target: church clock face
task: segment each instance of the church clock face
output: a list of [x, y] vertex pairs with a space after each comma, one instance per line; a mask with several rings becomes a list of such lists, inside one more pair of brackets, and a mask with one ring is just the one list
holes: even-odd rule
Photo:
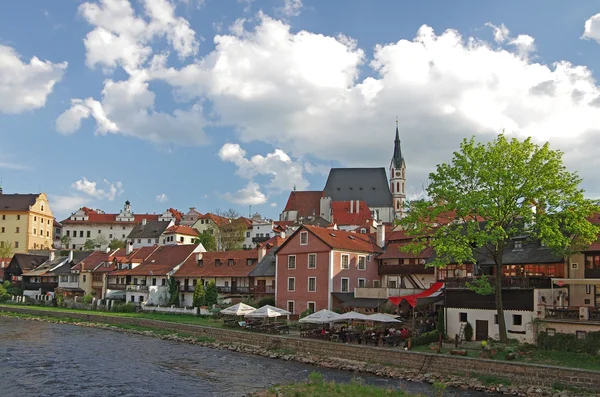
[[396, 177], [400, 177], [401, 173], [399, 172], [397, 172], [395, 173]]

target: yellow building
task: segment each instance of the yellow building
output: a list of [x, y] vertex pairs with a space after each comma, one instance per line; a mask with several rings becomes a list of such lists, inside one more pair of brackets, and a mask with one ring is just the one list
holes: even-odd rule
[[51, 248], [53, 241], [53, 233], [54, 217], [49, 205], [47, 197], [44, 193], [36, 194], [3, 194], [1, 187], [0, 190], [0, 246], [11, 245], [13, 253], [28, 253], [29, 250], [38, 250]]

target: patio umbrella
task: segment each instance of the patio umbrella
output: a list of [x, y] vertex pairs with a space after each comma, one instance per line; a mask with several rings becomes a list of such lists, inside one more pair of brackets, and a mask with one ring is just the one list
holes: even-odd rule
[[320, 324], [332, 322], [341, 316], [334, 312], [330, 311], [326, 309], [324, 309], [302, 318], [298, 322], [305, 323], [311, 323]]
[[403, 322], [393, 317], [386, 314], [380, 313], [376, 313], [374, 314], [368, 316], [368, 317], [371, 321], [387, 323], [401, 323]]
[[368, 316], [354, 311], [350, 311], [341, 315], [335, 320], [333, 320], [337, 322], [340, 321], [352, 320], [369, 321], [374, 321]]
[[245, 316], [248, 317], [269, 318], [283, 316], [291, 314], [290, 312], [270, 305], [266, 305], [262, 307], [246, 314]]
[[221, 314], [228, 315], [233, 315], [240, 316], [245, 315], [257, 309], [253, 307], [243, 303], [238, 303], [238, 304], [231, 306], [220, 311]]

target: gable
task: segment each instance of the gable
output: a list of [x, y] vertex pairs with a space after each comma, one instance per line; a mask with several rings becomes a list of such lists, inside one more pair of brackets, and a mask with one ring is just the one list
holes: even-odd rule
[[[276, 255], [285, 255], [297, 253], [310, 252], [319, 252], [330, 251], [331, 247], [305, 228], [300, 228], [286, 240], [278, 250]], [[308, 237], [307, 244], [303, 245], [300, 244], [301, 234], [302, 232], [306, 232]]]

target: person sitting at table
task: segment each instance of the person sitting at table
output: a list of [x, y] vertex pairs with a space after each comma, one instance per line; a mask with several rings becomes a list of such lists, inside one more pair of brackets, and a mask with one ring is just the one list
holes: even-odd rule
[[347, 332], [345, 327], [340, 328], [339, 337], [342, 343], [346, 343], [347, 339]]
[[325, 327], [323, 327], [320, 333], [321, 337], [325, 337], [327, 333], [327, 331]]
[[403, 327], [400, 332], [401, 337], [404, 339], [408, 339], [410, 337], [410, 333], [408, 329]]

